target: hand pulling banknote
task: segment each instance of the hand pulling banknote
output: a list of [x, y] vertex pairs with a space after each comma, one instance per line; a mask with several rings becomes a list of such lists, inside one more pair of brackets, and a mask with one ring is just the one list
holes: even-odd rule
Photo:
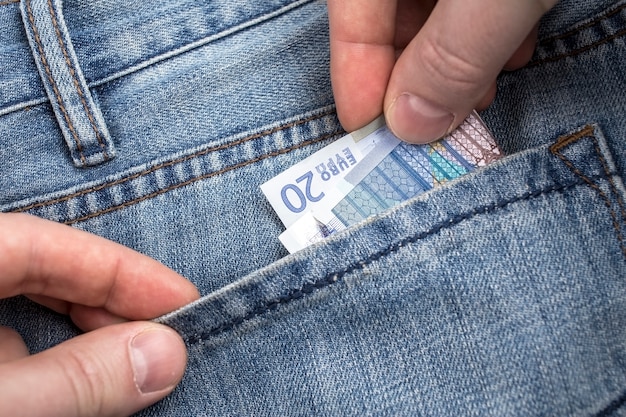
[[278, 237], [291, 254], [368, 217], [379, 213], [415, 196], [488, 164], [500, 158], [501, 153], [493, 137], [476, 113], [472, 113], [454, 132], [438, 141], [424, 145], [413, 145], [402, 142], [389, 131], [381, 117], [363, 128], [343, 137], [265, 183], [260, 187], [288, 230]]

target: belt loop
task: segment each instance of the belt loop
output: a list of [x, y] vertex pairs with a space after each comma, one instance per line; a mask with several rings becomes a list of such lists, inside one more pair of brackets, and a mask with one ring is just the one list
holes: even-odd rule
[[20, 8], [30, 45], [42, 80], [56, 117], [68, 146], [75, 166], [82, 167], [97, 165], [112, 158], [115, 152], [114, 146], [100, 110], [94, 101], [78, 62], [62, 13], [61, 0], [20, 0]]

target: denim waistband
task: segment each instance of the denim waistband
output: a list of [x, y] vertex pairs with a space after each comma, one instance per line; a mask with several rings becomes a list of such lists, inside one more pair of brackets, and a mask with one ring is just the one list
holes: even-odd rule
[[[252, 26], [313, 0], [266, 0], [259, 2], [251, 2], [243, 0], [223, 1], [185, 1], [150, 3], [119, 0], [108, 0], [89, 2], [77, 0], [64, 0], [62, 4], [62, 12], [80, 68], [90, 87], [97, 86], [168, 57], [199, 46], [248, 26]], [[20, 0], [0, 0], [0, 68], [6, 69], [0, 79], [12, 81], [0, 87], [0, 114], [45, 101], [46, 95], [33, 60], [24, 60], [23, 56], [31, 56], [31, 51], [24, 35], [24, 26], [19, 6]], [[591, 15], [594, 10], [601, 10], [614, 2], [605, 0], [567, 2], [576, 4], [571, 13], [563, 14], [548, 16], [551, 21], [549, 27], [554, 31], [569, 25], [581, 16]]]
[[[311, 0], [267, 0], [256, 2], [237, 0], [226, 2], [217, 1], [131, 2], [120, 0], [93, 1], [67, 0], [62, 2], [62, 15], [81, 70], [87, 83], [93, 87], [152, 64], [162, 59], [181, 53], [230, 34], [241, 29], [275, 17], [295, 7], [311, 2]], [[0, 114], [45, 101], [46, 95], [34, 61], [23, 59], [32, 53], [24, 34], [24, 25], [19, 0], [0, 1], [0, 67], [6, 71], [0, 78], [9, 77], [11, 81], [0, 90]], [[45, 7], [55, 2], [44, 0]]]
[[[0, 135], [5, 163], [0, 166], [0, 203], [15, 202], [69, 189], [136, 171], [141, 166], [192, 152], [201, 147], [214, 148], [315, 112], [322, 112], [333, 104], [328, 71], [328, 40], [325, 5], [313, 0], [256, 2], [246, 1], [225, 2], [209, 0], [161, 5], [149, 7], [140, 2], [99, 1], [86, 3], [56, 0], [26, 0], [6, 2], [0, 0], [0, 65], [4, 70], [0, 75]], [[32, 182], [32, 166], [46, 173], [46, 181]], [[263, 149], [255, 149], [250, 158], [262, 156]]]

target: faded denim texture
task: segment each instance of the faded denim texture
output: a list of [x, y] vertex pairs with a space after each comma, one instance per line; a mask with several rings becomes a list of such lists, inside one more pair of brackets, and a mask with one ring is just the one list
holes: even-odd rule
[[[626, 205], [623, 179], [626, 169], [626, 1], [563, 1], [542, 20], [538, 49], [528, 68], [500, 76], [498, 98], [483, 115], [507, 156], [500, 161], [414, 199], [289, 257], [276, 238], [283, 228], [258, 188], [260, 184], [340, 136], [329, 82], [327, 16], [322, 1], [189, 1], [153, 3], [104, 0], [96, 2], [24, 0], [0, 4], [0, 143], [0, 210], [35, 214], [107, 237], [155, 258], [192, 280], [206, 297], [159, 320], [181, 332], [190, 350], [189, 368], [175, 393], [139, 415], [150, 416], [231, 415], [556, 415], [601, 416], [626, 415]], [[77, 333], [69, 321], [20, 297], [0, 302], [0, 323], [18, 329], [34, 353]], [[82, 160], [78, 143], [85, 144]]]

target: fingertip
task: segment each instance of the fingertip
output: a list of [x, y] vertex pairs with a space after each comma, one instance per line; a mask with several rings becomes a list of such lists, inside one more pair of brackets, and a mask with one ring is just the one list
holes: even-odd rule
[[174, 330], [162, 325], [156, 325], [143, 331], [133, 337], [130, 343], [130, 354], [133, 370], [135, 385], [141, 394], [151, 394], [155, 393], [168, 394], [179, 383], [183, 376], [187, 361], [187, 351], [183, 340]]
[[395, 49], [394, 45], [396, 8], [395, 2], [374, 2], [366, 0], [337, 0], [329, 2], [330, 44], [330, 71], [332, 87], [339, 120], [345, 131], [352, 131], [361, 128], [382, 114], [384, 96], [391, 73], [395, 63]]
[[197, 287], [190, 281], [186, 279], [185, 278], [185, 282], [182, 284], [183, 288], [182, 293], [183, 291], [183, 296], [185, 297], [185, 301], [184, 304], [187, 304], [196, 300], [200, 298], [201, 295]]
[[427, 143], [442, 137], [450, 131], [453, 126], [454, 120], [454, 115], [448, 110], [430, 101], [409, 93], [403, 93], [394, 99], [389, 106], [385, 114], [388, 126], [393, 133], [399, 138], [410, 143]]
[[535, 50], [538, 36], [538, 25], [535, 26], [530, 33], [505, 64], [504, 70], [511, 71], [523, 68], [531, 60]]
[[75, 325], [83, 331], [86, 332], [92, 331], [103, 327], [127, 322], [129, 320], [111, 313], [103, 308], [85, 306], [77, 304], [70, 305], [69, 315]]
[[29, 354], [28, 350], [20, 335], [12, 329], [0, 326], [0, 363], [8, 362], [28, 356]]
[[[493, 2], [487, 14], [481, 2], [437, 2], [427, 22], [405, 49], [395, 64], [385, 95], [385, 116], [392, 131], [400, 138], [413, 143], [423, 143], [438, 139], [451, 131], [475, 108], [480, 105], [484, 106], [492, 100], [494, 91], [492, 85], [508, 59], [513, 59], [509, 64], [524, 65], [532, 55], [534, 48], [535, 34], [532, 29], [544, 10], [533, 2]], [[521, 43], [519, 51], [514, 53]]]
[[331, 50], [331, 70], [333, 93], [339, 120], [343, 128], [349, 132], [360, 128], [380, 116], [383, 110], [383, 102], [389, 79], [395, 61], [393, 48], [367, 45], [355, 46], [344, 46], [336, 45]]
[[352, 132], [365, 126], [374, 120], [381, 115], [382, 109], [373, 110], [356, 113], [352, 112], [348, 109], [340, 108], [338, 105], [337, 110], [337, 115], [340, 123], [343, 129], [347, 132]]
[[166, 326], [149, 322], [132, 322], [103, 328], [77, 337], [38, 354], [0, 365], [2, 376], [0, 380], [0, 402], [3, 406], [3, 412], [9, 415], [81, 416], [86, 415], [130, 415], [158, 401], [170, 393], [181, 380], [186, 368], [187, 354], [184, 342], [176, 332]]
[[485, 109], [489, 107], [495, 98], [496, 97], [497, 89], [497, 83], [494, 81], [491, 85], [488, 90], [483, 97], [476, 106], [476, 110], [480, 111]]

